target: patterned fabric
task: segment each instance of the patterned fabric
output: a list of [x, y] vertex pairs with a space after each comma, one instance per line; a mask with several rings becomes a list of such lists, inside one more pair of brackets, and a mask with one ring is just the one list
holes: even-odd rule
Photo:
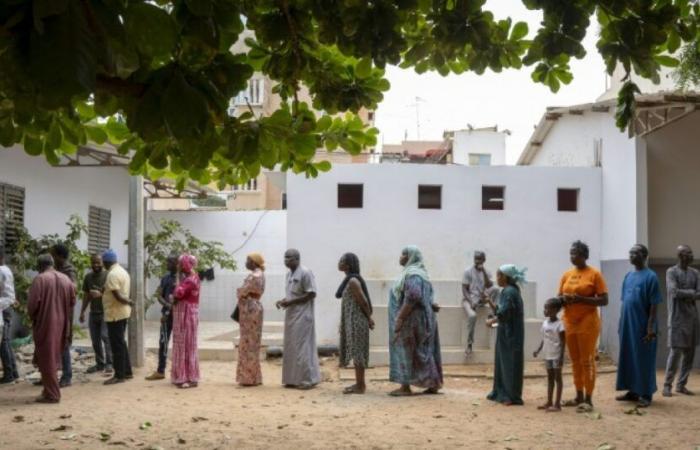
[[173, 347], [172, 356], [171, 379], [173, 384], [177, 384], [198, 382], [200, 377], [197, 347], [198, 313], [198, 303], [179, 301], [173, 306]]
[[405, 253], [408, 257], [408, 259], [401, 274], [393, 286], [393, 293], [398, 299], [404, 290], [404, 284], [409, 277], [416, 276], [427, 281], [430, 279], [426, 269], [421, 251], [415, 245], [409, 245], [403, 249], [402, 253]]
[[354, 297], [350, 291], [349, 286], [346, 286], [343, 292], [340, 328], [340, 367], [347, 367], [352, 360], [355, 367], [367, 367], [369, 356], [369, 321]]
[[502, 290], [495, 313], [498, 321], [496, 344], [493, 388], [486, 398], [501, 403], [510, 402], [514, 404], [523, 404], [522, 396], [524, 363], [524, 318], [522, 297], [518, 288], [510, 284]]
[[193, 271], [197, 266], [198, 262], [196, 258], [192, 255], [185, 253], [179, 257], [178, 261], [181, 268], [184, 273], [189, 273]]
[[236, 380], [240, 385], [258, 385], [262, 383], [262, 376], [259, 357], [261, 343], [263, 320], [263, 307], [260, 301], [265, 289], [265, 278], [262, 270], [257, 269], [247, 276], [241, 288], [237, 290], [238, 299], [240, 334]]
[[[441, 388], [443, 380], [437, 318], [432, 308], [433, 298], [433, 288], [429, 281], [418, 275], [412, 275], [405, 279], [403, 291], [399, 297], [394, 296], [394, 290], [390, 291], [389, 309], [390, 363], [390, 380], [403, 385], [412, 385], [425, 388]], [[400, 311], [404, 304], [412, 305], [412, 311], [405, 320], [398, 337], [395, 340], [395, 323]]]
[[198, 275], [195, 273], [190, 273], [187, 277], [180, 281], [180, 282], [176, 287], [173, 295], [178, 302], [185, 302], [197, 304], [199, 303], [199, 298], [201, 282]]

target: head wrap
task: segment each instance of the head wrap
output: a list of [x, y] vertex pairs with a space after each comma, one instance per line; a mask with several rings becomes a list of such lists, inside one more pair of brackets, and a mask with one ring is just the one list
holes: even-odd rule
[[527, 268], [523, 268], [521, 269], [516, 266], [512, 264], [506, 264], [499, 267], [499, 271], [506, 276], [516, 284], [521, 284], [526, 282], [525, 275]]
[[103, 262], [108, 263], [116, 263], [117, 261], [117, 256], [116, 252], [112, 249], [108, 249], [102, 254], [102, 258]]
[[411, 245], [404, 248], [402, 252], [407, 254], [408, 260], [404, 267], [403, 271], [397, 280], [393, 288], [394, 295], [398, 298], [402, 293], [406, 279], [411, 276], [418, 276], [428, 282], [429, 277], [423, 261], [423, 257], [421, 252], [415, 245]]
[[260, 269], [264, 271], [265, 269], [265, 261], [263, 256], [259, 253], [253, 252], [255, 253], [249, 253], [247, 257], [251, 259]]
[[361, 288], [368, 302], [370, 313], [374, 310], [373, 309], [368, 289], [365, 281], [360, 274], [360, 264], [359, 259], [356, 254], [350, 252], [345, 254], [340, 258], [348, 267], [348, 271], [345, 278], [344, 278], [336, 292], [336, 298], [342, 298], [343, 293], [347, 285], [352, 278], [356, 278], [360, 282]]
[[188, 273], [192, 272], [196, 268], [197, 264], [197, 260], [194, 256], [187, 253], [183, 253], [179, 258], [179, 264], [183, 272]]

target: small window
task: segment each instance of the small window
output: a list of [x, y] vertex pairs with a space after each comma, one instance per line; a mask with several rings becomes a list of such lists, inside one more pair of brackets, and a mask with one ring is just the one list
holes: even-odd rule
[[18, 230], [24, 227], [24, 222], [25, 192], [23, 188], [16, 186], [3, 183], [0, 183], [0, 244], [7, 248], [11, 252], [18, 238]]
[[367, 118], [368, 122], [371, 124], [373, 123], [375, 118], [375, 114], [374, 111], [368, 111]]
[[482, 186], [482, 210], [504, 210], [505, 196], [505, 186]]
[[110, 210], [93, 206], [89, 206], [88, 229], [88, 251], [94, 254], [98, 254], [110, 248], [111, 222], [111, 212]]
[[287, 193], [282, 193], [281, 208], [283, 210], [287, 210]]
[[559, 188], [557, 192], [558, 211], [565, 212], [578, 212], [578, 205], [579, 189]]
[[363, 208], [363, 184], [338, 184], [338, 208]]
[[442, 186], [426, 185], [418, 185], [418, 209], [441, 209], [441, 190]]
[[485, 154], [469, 153], [469, 166], [491, 166], [491, 154]]

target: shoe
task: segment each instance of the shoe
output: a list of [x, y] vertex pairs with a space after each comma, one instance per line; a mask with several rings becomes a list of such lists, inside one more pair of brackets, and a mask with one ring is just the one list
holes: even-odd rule
[[130, 380], [134, 378], [133, 374], [128, 374], [130, 375], [125, 375], [125, 380]]
[[144, 378], [149, 381], [161, 380], [165, 378], [165, 375], [162, 373], [156, 371], [146, 377]]
[[96, 365], [89, 367], [86, 371], [86, 373], [90, 374], [105, 370], [104, 369], [104, 366]]
[[691, 391], [687, 389], [687, 388], [683, 386], [684, 387], [677, 387], [675, 392], [690, 396], [694, 396], [695, 394]]
[[648, 399], [643, 397], [639, 397], [639, 399], [637, 403], [637, 407], [640, 408], [646, 408], [650, 406], [651, 404], [651, 399]]
[[103, 385], [111, 385], [120, 383], [124, 383], [126, 381], [123, 379], [121, 379], [114, 377], [111, 378], [103, 382]]
[[467, 348], [465, 352], [465, 354], [466, 356], [470, 356], [473, 352], [472, 344], [468, 344]]
[[36, 404], [37, 403], [54, 404], [59, 403], [59, 400], [47, 398], [42, 395], [35, 399]]
[[0, 379], [0, 384], [10, 384], [15, 382], [20, 377], [7, 377], [9, 378], [4, 378]]
[[671, 387], [664, 387], [662, 394], [662, 396], [667, 397], [672, 397]]
[[70, 387], [72, 385], [72, 381], [70, 380], [66, 380], [62, 379], [60, 380], [59, 381], [59, 387], [62, 388]]
[[104, 374], [112, 375], [114, 372], [114, 370], [112, 366], [105, 366], [104, 370]]
[[640, 398], [638, 395], [631, 392], [627, 392], [626, 394], [615, 397], [616, 402], [617, 401], [624, 401], [635, 402], [640, 400]]

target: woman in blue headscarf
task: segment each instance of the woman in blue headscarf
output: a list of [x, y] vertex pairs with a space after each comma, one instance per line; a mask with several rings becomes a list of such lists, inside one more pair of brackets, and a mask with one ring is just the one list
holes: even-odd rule
[[442, 386], [443, 380], [436, 312], [439, 308], [433, 302], [433, 289], [423, 262], [422, 254], [416, 246], [409, 246], [403, 250], [399, 262], [404, 268], [391, 291], [389, 300], [390, 380], [402, 386], [391, 392], [392, 396], [412, 396], [411, 385], [423, 388], [425, 394], [435, 394]]
[[495, 363], [493, 389], [487, 398], [505, 405], [522, 405], [523, 370], [524, 366], [524, 326], [523, 303], [519, 285], [525, 282], [525, 270], [518, 268], [514, 265], [508, 264], [500, 267], [497, 273], [497, 283], [502, 289], [497, 305], [489, 301], [496, 315], [487, 321], [488, 325], [498, 324], [495, 354]]

